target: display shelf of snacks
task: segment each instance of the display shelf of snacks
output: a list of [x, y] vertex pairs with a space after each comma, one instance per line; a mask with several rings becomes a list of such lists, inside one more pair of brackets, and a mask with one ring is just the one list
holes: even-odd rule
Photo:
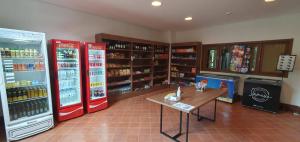
[[[113, 35], [107, 34], [96, 34], [96, 42], [105, 42], [107, 45], [107, 70], [108, 88], [108, 92], [109, 100], [118, 100], [137, 95], [139, 91], [143, 90], [151, 90], [153, 87], [153, 82], [161, 83], [168, 79], [168, 71], [162, 72], [154, 72], [161, 70], [168, 70], [169, 66], [169, 44], [158, 42], [139, 39], [132, 38]], [[156, 77], [160, 77], [160, 79], [153, 79]]]
[[201, 43], [199, 42], [188, 42], [186, 43], [176, 43], [172, 44], [171, 55], [171, 66], [170, 70], [171, 82], [178, 84], [189, 86], [189, 85], [193, 84], [195, 76], [200, 70], [200, 66], [201, 62], [200, 63], [201, 47]]

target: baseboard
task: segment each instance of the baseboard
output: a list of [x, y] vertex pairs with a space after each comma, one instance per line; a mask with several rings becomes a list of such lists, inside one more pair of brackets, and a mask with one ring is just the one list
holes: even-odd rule
[[289, 111], [295, 113], [300, 113], [300, 107], [298, 106], [287, 104], [281, 103], [280, 105], [280, 109], [284, 111]]

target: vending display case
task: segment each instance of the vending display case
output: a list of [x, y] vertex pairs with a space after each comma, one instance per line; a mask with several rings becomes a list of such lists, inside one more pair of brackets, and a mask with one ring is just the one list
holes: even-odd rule
[[230, 103], [233, 103], [234, 101], [235, 96], [238, 92], [238, 85], [240, 78], [241, 77], [233, 76], [218, 75], [214, 74], [200, 74], [196, 76], [196, 83], [200, 82], [203, 80], [207, 80], [207, 88], [220, 88], [222, 85], [227, 87], [228, 89], [228, 95], [226, 96], [222, 96], [218, 98], [218, 100]]
[[106, 62], [106, 47], [105, 43], [84, 43], [83, 47], [83, 51], [84, 55], [83, 57], [84, 69], [83, 75], [85, 84], [85, 92], [84, 90], [85, 98], [85, 108], [88, 113], [95, 112], [104, 109], [108, 107], [107, 95]]
[[51, 94], [47, 55], [45, 35], [44, 33], [40, 33], [24, 31], [5, 29], [0, 29], [0, 50], [1, 54], [0, 59], [0, 68], [1, 98], [5, 124], [7, 140], [9, 141], [13, 141], [28, 137], [47, 130], [53, 127], [53, 118]]
[[53, 90], [54, 90], [56, 117], [58, 121], [62, 121], [77, 117], [78, 117], [84, 114], [83, 104], [82, 97], [81, 73], [80, 46], [80, 42], [74, 41], [61, 40], [57, 40], [51, 40], [52, 66], [52, 74], [54, 86]]

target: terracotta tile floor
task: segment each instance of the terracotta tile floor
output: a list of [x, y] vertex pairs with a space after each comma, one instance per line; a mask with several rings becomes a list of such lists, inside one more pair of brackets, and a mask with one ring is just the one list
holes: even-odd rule
[[[96, 113], [90, 114], [58, 124], [55, 128], [47, 132], [23, 140], [23, 142], [151, 142], [173, 142], [159, 133], [159, 105], [146, 101], [145, 98], [159, 92], [153, 92], [148, 94], [120, 101], [112, 105], [107, 109]], [[239, 102], [232, 105], [218, 101], [217, 110], [217, 121], [213, 123], [205, 120], [198, 122], [194, 116], [191, 117], [190, 134], [190, 142], [212, 142], [216, 141], [221, 142], [258, 142], [262, 141], [271, 142], [300, 142], [300, 117], [297, 117], [288, 112], [283, 112], [279, 114], [275, 114], [259, 111], [253, 109], [242, 107]], [[171, 134], [176, 134], [179, 122], [179, 112], [165, 108], [164, 119], [164, 130]], [[209, 104], [201, 109], [202, 114], [211, 116], [212, 108], [212, 104]], [[183, 115], [183, 126], [185, 129], [185, 115]], [[184, 136], [179, 139], [183, 140]]]

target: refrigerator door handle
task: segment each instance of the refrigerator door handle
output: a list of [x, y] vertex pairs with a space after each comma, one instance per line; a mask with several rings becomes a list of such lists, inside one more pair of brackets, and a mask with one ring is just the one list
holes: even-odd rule
[[88, 69], [86, 73], [88, 77], [89, 75], [90, 77], [89, 72], [89, 71]]

